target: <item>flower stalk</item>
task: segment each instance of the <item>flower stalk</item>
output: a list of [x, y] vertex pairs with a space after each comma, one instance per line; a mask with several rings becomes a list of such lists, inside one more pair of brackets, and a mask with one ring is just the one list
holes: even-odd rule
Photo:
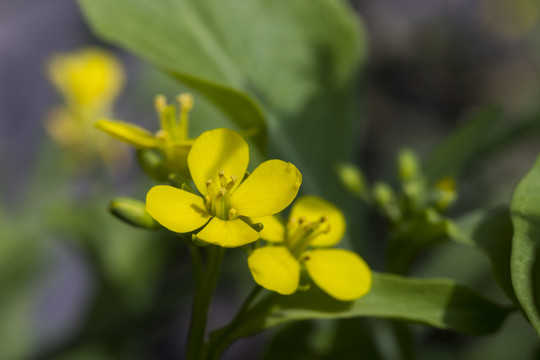
[[198, 249], [192, 247], [191, 251], [194, 271], [195, 286], [190, 324], [185, 357], [188, 360], [192, 360], [201, 359], [206, 331], [206, 325], [210, 306], [216, 285], [218, 281], [225, 250], [224, 248], [216, 246], [209, 246], [208, 248], [206, 272], [202, 272], [202, 263]]

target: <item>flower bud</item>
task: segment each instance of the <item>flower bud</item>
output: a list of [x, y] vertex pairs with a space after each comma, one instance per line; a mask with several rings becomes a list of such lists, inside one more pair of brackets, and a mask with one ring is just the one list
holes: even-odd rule
[[408, 149], [402, 149], [398, 155], [398, 168], [399, 176], [402, 181], [409, 181], [421, 175], [419, 169], [420, 169], [418, 157], [412, 150]]
[[158, 229], [162, 226], [146, 212], [144, 203], [135, 199], [127, 198], [114, 198], [109, 204], [109, 211], [115, 216], [121, 220], [133, 226], [148, 229]]
[[363, 199], [367, 199], [367, 186], [365, 178], [363, 174], [359, 168], [354, 165], [349, 163], [345, 164], [337, 164], [336, 171], [339, 179], [343, 187], [349, 192]]

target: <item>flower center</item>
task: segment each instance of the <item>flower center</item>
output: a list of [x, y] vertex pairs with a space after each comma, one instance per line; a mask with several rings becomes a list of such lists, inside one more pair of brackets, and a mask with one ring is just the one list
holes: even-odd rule
[[206, 206], [211, 215], [215, 216], [223, 220], [235, 220], [238, 216], [236, 209], [230, 207], [231, 191], [238, 180], [233, 174], [228, 182], [223, 169], [218, 173], [219, 183], [219, 188], [216, 187], [211, 178], [206, 181], [207, 191], [207, 195], [205, 196]]
[[295, 257], [299, 257], [302, 252], [310, 245], [315, 238], [322, 234], [328, 233], [330, 230], [330, 225], [326, 216], [322, 216], [318, 221], [307, 221], [306, 217], [295, 218], [291, 218], [287, 224], [286, 245]]

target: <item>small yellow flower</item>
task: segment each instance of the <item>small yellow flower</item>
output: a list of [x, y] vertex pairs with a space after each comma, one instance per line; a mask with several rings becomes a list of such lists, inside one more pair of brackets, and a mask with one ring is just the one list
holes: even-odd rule
[[116, 146], [105, 136], [94, 129], [93, 125], [99, 117], [110, 116], [114, 103], [122, 88], [124, 81], [124, 73], [121, 63], [109, 52], [95, 48], [86, 48], [72, 53], [65, 53], [53, 55], [48, 62], [47, 73], [50, 80], [64, 98], [65, 105], [58, 106], [51, 110], [46, 120], [45, 127], [48, 133], [55, 142], [64, 147], [69, 148], [71, 154], [83, 162], [99, 154], [105, 162], [115, 168], [125, 163], [126, 149]]
[[59, 54], [52, 56], [48, 65], [48, 76], [67, 101], [69, 107], [77, 111], [92, 112], [102, 116], [109, 110], [119, 94], [124, 82], [124, 74], [122, 66], [117, 59], [106, 51], [95, 48], [87, 48], [73, 53]]
[[304, 196], [294, 203], [286, 228], [275, 216], [252, 218], [252, 222], [262, 222], [264, 227], [260, 234], [261, 238], [276, 245], [258, 248], [251, 253], [248, 259], [248, 264], [255, 282], [267, 289], [286, 295], [294, 293], [299, 286], [301, 269], [303, 265], [311, 278], [317, 286], [334, 298], [345, 301], [353, 300], [359, 298], [367, 293], [371, 287], [372, 279], [371, 271], [363, 259], [353, 252], [342, 249], [328, 249], [327, 247], [336, 245], [342, 238], [345, 232], [346, 225], [344, 217], [340, 210], [330, 203], [316, 196]]
[[196, 139], [188, 155], [187, 160], [192, 179], [201, 196], [170, 186], [155, 186], [148, 192], [146, 200], [146, 209], [150, 215], [166, 228], [177, 233], [190, 233], [202, 228], [197, 234], [197, 238], [205, 242], [225, 247], [238, 247], [259, 239], [259, 233], [245, 221], [248, 217], [259, 217], [275, 214], [286, 208], [296, 196], [302, 180], [301, 174], [293, 164], [278, 160], [269, 160], [261, 164], [244, 180], [244, 176], [249, 162], [249, 149], [244, 139], [234, 131], [226, 129], [215, 129], [204, 133]]
[[158, 114], [160, 116], [161, 128], [158, 132], [154, 134], [136, 125], [120, 121], [115, 121], [106, 119], [102, 119], [96, 122], [95, 126], [109, 135], [138, 149], [152, 149], [160, 151], [163, 155], [165, 160], [164, 165], [166, 170], [170, 173], [188, 176], [189, 172], [187, 164], [187, 155], [192, 145], [194, 140], [189, 138], [189, 120], [188, 115], [193, 106], [193, 99], [191, 95], [186, 93], [178, 96], [177, 100], [180, 106], [179, 117], [176, 113], [176, 107], [173, 105], [168, 105], [164, 96], [162, 95], [157, 96], [155, 103]]

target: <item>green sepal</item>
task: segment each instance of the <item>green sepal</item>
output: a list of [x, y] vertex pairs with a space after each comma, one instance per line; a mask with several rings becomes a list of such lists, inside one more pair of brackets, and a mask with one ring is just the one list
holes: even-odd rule
[[137, 159], [140, 165], [144, 172], [154, 179], [160, 182], [168, 182], [170, 177], [170, 173], [167, 169], [165, 165], [165, 159], [164, 155], [160, 151], [154, 150], [137, 150]]
[[136, 227], [154, 230], [161, 228], [161, 225], [146, 212], [145, 208], [145, 204], [141, 201], [130, 198], [114, 198], [109, 204], [109, 210], [114, 216], [131, 225]]

